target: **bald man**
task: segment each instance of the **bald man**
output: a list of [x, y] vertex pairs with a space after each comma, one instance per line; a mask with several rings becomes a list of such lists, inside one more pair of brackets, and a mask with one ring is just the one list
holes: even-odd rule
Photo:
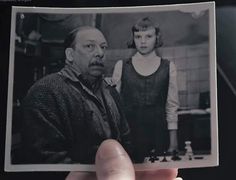
[[125, 118], [120, 108], [120, 103], [119, 96], [114, 88], [105, 82], [103, 78], [104, 70], [104, 55], [108, 45], [104, 35], [97, 29], [93, 27], [79, 27], [68, 34], [65, 40], [65, 51], [66, 59], [65, 67], [59, 72], [48, 75], [37, 82], [32, 86], [24, 100], [22, 112], [24, 117], [23, 144], [24, 150], [26, 157], [23, 163], [37, 164], [72, 163], [93, 164], [95, 161], [95, 156], [98, 148], [102, 141], [109, 139], [114, 139], [121, 143], [128, 152], [130, 148], [129, 133], [129, 128]]

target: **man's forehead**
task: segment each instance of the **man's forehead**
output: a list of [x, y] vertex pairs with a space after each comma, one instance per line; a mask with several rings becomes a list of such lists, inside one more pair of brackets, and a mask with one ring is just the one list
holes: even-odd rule
[[76, 40], [81, 41], [95, 41], [101, 43], [105, 42], [106, 43], [107, 43], [105, 38], [103, 34], [98, 29], [94, 28], [90, 27], [92, 28], [88, 28], [82, 29], [78, 32], [76, 36]]

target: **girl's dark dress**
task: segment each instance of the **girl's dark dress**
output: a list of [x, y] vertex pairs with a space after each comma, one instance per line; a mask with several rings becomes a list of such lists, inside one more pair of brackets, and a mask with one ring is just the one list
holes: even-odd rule
[[130, 126], [134, 150], [132, 159], [133, 159], [135, 163], [142, 163], [145, 157], [150, 156], [150, 150], [155, 149], [158, 154], [163, 154], [164, 151], [166, 151], [169, 143], [167, 124], [166, 117], [166, 104], [168, 91], [169, 79], [169, 67], [170, 61], [162, 59], [159, 68], [152, 74], [148, 76], [143, 76], [136, 72], [132, 64], [131, 58], [123, 62], [122, 76], [121, 79], [122, 83], [121, 90], [121, 96], [124, 102], [124, 107], [127, 119]]

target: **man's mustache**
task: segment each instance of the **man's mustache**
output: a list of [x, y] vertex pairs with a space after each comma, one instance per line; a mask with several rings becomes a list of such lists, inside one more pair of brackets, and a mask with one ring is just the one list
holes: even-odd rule
[[102, 62], [96, 61], [94, 62], [88, 65], [90, 66], [88, 67], [93, 66], [99, 66], [104, 67], [104, 63]]

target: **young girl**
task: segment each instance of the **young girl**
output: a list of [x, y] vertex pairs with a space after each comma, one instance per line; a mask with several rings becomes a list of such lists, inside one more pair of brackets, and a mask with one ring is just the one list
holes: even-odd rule
[[155, 49], [162, 45], [160, 31], [148, 17], [139, 20], [132, 28], [133, 41], [130, 47], [136, 48], [137, 52], [129, 59], [118, 61], [115, 66], [112, 79], [123, 100], [125, 113], [130, 126], [134, 148], [133, 159], [135, 163], [142, 163], [145, 157], [150, 156], [150, 152], [154, 150], [158, 155], [162, 155], [167, 152], [177, 150], [177, 120], [178, 98], [178, 94], [176, 78], [176, 70], [173, 63], [156, 55]]

